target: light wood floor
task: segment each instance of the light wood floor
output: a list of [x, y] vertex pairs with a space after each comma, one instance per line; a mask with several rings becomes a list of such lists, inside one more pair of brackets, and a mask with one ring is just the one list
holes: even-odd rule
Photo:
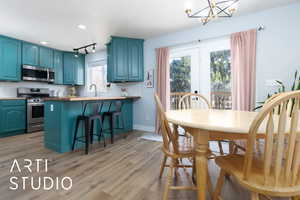
[[[160, 150], [161, 143], [142, 140], [137, 140], [142, 132], [131, 132], [126, 139], [117, 139], [114, 145], [109, 144], [105, 149], [102, 145], [94, 145], [89, 155], [83, 155], [83, 151], [79, 151], [71, 153], [59, 154], [43, 148], [43, 133], [37, 133], [22, 135], [0, 139], [0, 199], [6, 200], [19, 199], [23, 200], [32, 199], [38, 199], [47, 200], [54, 199], [103, 200], [160, 200], [162, 196], [166, 173], [164, 177], [160, 180], [158, 178], [159, 167], [161, 160], [162, 154]], [[14, 173], [13, 176], [33, 176], [36, 181], [38, 176], [62, 177], [67, 176], [71, 177], [73, 181], [73, 187], [70, 191], [57, 190], [46, 191], [42, 190], [35, 191], [31, 189], [11, 191], [9, 188], [10, 184], [9, 179], [12, 175], [9, 171], [14, 158], [22, 163], [24, 158], [29, 159], [49, 159], [48, 169], [48, 173], [42, 172], [36, 172], [30, 173], [24, 170], [22, 174]], [[249, 199], [249, 194], [231, 180], [227, 179], [223, 191], [223, 199], [228, 200]], [[193, 191], [175, 191], [171, 193], [170, 200], [189, 200], [196, 199], [196, 193]], [[211, 160], [209, 169], [214, 185], [219, 170]], [[187, 184], [186, 174], [182, 169], [178, 184], [182, 183]]]

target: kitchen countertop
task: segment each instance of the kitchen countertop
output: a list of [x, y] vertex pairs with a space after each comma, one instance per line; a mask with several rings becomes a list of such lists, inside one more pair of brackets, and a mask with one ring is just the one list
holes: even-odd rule
[[19, 97], [0, 97], [0, 100], [24, 100], [27, 98]]
[[43, 100], [48, 101], [89, 101], [106, 100], [114, 100], [131, 99], [135, 99], [142, 98], [139, 96], [129, 96], [125, 97], [118, 96], [114, 97], [54, 97], [46, 98]]

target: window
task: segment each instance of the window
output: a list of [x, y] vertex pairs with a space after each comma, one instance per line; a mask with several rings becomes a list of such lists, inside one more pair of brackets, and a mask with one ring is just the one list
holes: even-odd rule
[[170, 109], [177, 109], [180, 97], [186, 93], [195, 92], [199, 91], [199, 76], [198, 78], [199, 70], [199, 49], [194, 47], [189, 47], [185, 48], [175, 49], [171, 51], [170, 62], [169, 60], [170, 66]]
[[214, 51], [210, 53], [210, 67], [211, 89], [211, 101], [214, 108], [219, 109], [231, 109], [232, 104], [231, 101], [231, 76], [230, 55], [230, 50], [222, 50], [218, 51]]
[[229, 37], [225, 37], [221, 38], [204, 40], [198, 43], [172, 48], [170, 52], [170, 109], [177, 109], [180, 97], [186, 93], [192, 92], [201, 94], [209, 100], [215, 109], [231, 109], [231, 78], [230, 55], [230, 41]]
[[[106, 88], [107, 82], [107, 66], [105, 62], [98, 62], [90, 65], [89, 66], [87, 72], [87, 78], [88, 82], [87, 87], [89, 87], [91, 84], [95, 84], [97, 87], [98, 92], [107, 92], [107, 86]], [[93, 92], [89, 90], [91, 88], [88, 88], [89, 91], [89, 92]]]
[[191, 56], [183, 56], [181, 57], [176, 57], [171, 59], [170, 68], [170, 87], [171, 93], [178, 92], [190, 92], [191, 90], [191, 79], [190, 75], [191, 71]]

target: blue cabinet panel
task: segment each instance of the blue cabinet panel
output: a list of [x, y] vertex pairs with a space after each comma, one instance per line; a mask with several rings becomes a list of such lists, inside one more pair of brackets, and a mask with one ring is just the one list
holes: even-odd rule
[[113, 60], [114, 65], [113, 66], [113, 72], [114, 72], [112, 76], [115, 81], [126, 81], [128, 78], [128, 59], [127, 52], [127, 40], [119, 38], [115, 38], [112, 43], [113, 55], [114, 55]]
[[26, 113], [25, 100], [6, 100], [4, 101], [0, 101], [0, 137], [11, 135], [18, 133], [24, 133], [26, 128]]
[[108, 71], [107, 78], [109, 82], [132, 82], [143, 81], [144, 77], [143, 44], [144, 40], [138, 39], [127, 38], [117, 37], [112, 37], [111, 41], [107, 45], [107, 49]]
[[40, 67], [51, 68], [53, 67], [53, 50], [49, 48], [45, 47], [39, 47], [39, 65]]
[[84, 55], [80, 55], [77, 57], [76, 58], [74, 53], [71, 53], [67, 52], [69, 53], [64, 53], [63, 60], [64, 60], [63, 64], [64, 68], [64, 73], [63, 71], [64, 77], [64, 84], [69, 85], [84, 85], [85, 83], [85, 59]]
[[5, 37], [0, 36], [0, 80], [13, 81], [20, 81], [21, 79], [21, 42], [17, 40]]
[[53, 57], [53, 65], [55, 73], [55, 84], [63, 84], [63, 53], [60, 51], [55, 50], [53, 54], [54, 54]]
[[39, 65], [39, 46], [37, 45], [25, 42], [23, 42], [22, 49], [22, 64], [37, 66]]
[[129, 81], [143, 81], [144, 68], [143, 65], [143, 42], [140, 41], [142, 40], [138, 40], [130, 39], [132, 40], [128, 40], [128, 58], [129, 56], [128, 63], [129, 70], [128, 77]]

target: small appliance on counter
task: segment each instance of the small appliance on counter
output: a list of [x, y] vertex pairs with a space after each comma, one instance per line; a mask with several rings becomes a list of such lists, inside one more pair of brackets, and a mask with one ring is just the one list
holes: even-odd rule
[[72, 86], [68, 88], [68, 97], [76, 97], [76, 90], [75, 86]]
[[18, 88], [17, 91], [17, 96], [20, 97], [25, 97], [27, 101], [27, 131], [28, 133], [43, 130], [44, 126], [44, 102], [43, 98], [45, 97], [49, 97], [50, 93], [49, 89], [45, 88]]

